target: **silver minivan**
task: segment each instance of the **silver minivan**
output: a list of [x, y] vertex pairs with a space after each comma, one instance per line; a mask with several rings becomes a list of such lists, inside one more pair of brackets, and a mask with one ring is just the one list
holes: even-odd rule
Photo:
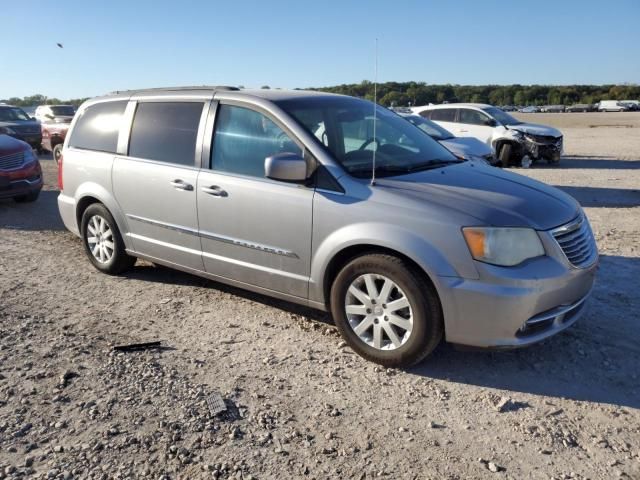
[[67, 228], [82, 238], [88, 258], [96, 268], [111, 275], [126, 271], [139, 258], [263, 294], [329, 311], [348, 344], [363, 357], [387, 366], [408, 366], [426, 357], [441, 340], [468, 346], [510, 348], [538, 342], [570, 326], [580, 317], [594, 281], [598, 255], [588, 220], [575, 200], [559, 190], [516, 174], [457, 158], [421, 130], [390, 111], [362, 99], [308, 91], [242, 90], [226, 87], [193, 87], [119, 92], [85, 102], [76, 114], [65, 142], [59, 174], [59, 210]]

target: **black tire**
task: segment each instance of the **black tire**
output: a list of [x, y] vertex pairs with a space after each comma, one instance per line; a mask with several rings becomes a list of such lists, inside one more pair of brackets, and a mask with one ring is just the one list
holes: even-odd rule
[[63, 144], [56, 144], [52, 150], [52, 156], [58, 166], [59, 163], [59, 159], [62, 153], [62, 150]]
[[506, 143], [501, 146], [498, 157], [503, 166], [507, 167], [511, 166], [512, 153], [513, 147], [510, 143]]
[[35, 202], [38, 198], [40, 193], [39, 189], [26, 194], [17, 196], [13, 198], [15, 202], [20, 203], [28, 203]]
[[[109, 211], [102, 203], [95, 203], [87, 207], [83, 213], [81, 223], [81, 230], [82, 238], [86, 253], [89, 259], [96, 269], [104, 273], [115, 275], [119, 274], [133, 267], [136, 261], [135, 257], [130, 256], [126, 253], [125, 246], [116, 223]], [[101, 218], [106, 222], [107, 228], [111, 231], [111, 235], [104, 238], [112, 238], [111, 243], [113, 246], [111, 258], [103, 262], [99, 261], [93, 253], [89, 243], [89, 239], [92, 235], [89, 229], [89, 222], [95, 217]]]
[[[408, 367], [421, 361], [431, 353], [439, 343], [443, 335], [444, 328], [440, 303], [434, 287], [423, 273], [407, 262], [397, 257], [385, 254], [368, 254], [354, 258], [342, 268], [332, 284], [330, 298], [332, 316], [340, 333], [353, 350], [366, 359], [387, 367]], [[350, 324], [347, 316], [345, 304], [349, 287], [360, 277], [367, 274], [382, 275], [397, 285], [403, 292], [409, 302], [413, 318], [413, 324], [410, 335], [402, 345], [392, 350], [382, 350], [368, 344], [358, 336]]]

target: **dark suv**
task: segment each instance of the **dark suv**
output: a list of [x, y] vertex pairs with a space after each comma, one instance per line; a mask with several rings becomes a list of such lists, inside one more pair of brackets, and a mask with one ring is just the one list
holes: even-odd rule
[[0, 134], [0, 199], [11, 198], [18, 202], [34, 202], [38, 197], [43, 184], [41, 167], [36, 155], [29, 144], [6, 135]]
[[13, 106], [0, 104], [0, 134], [6, 134], [26, 142], [34, 148], [40, 149], [42, 140], [41, 127], [39, 122], [32, 118], [20, 108]]

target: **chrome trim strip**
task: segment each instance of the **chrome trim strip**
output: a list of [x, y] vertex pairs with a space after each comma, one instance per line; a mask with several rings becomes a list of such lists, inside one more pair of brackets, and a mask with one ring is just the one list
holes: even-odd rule
[[581, 227], [584, 220], [584, 215], [580, 215], [570, 222], [566, 224], [551, 230], [551, 234], [555, 237], [555, 236], [567, 233], [576, 230]]
[[137, 216], [138, 215], [127, 214], [126, 216], [131, 219], [139, 222], [161, 227], [182, 233], [198, 236], [198, 232], [197, 230], [184, 227], [173, 224], [162, 222], [157, 221], [143, 217]]
[[298, 255], [291, 251], [272, 246], [261, 244], [252, 243], [241, 239], [225, 236], [204, 231], [200, 231], [200, 236], [212, 240], [244, 247], [291, 258], [299, 258]]
[[200, 231], [186, 227], [168, 223], [156, 221], [151, 219], [130, 214], [126, 214], [128, 218], [144, 223], [169, 229], [181, 233], [198, 236], [212, 240], [261, 251], [291, 258], [299, 259], [299, 257], [295, 252], [268, 245], [252, 243], [241, 239], [221, 235], [204, 231]]

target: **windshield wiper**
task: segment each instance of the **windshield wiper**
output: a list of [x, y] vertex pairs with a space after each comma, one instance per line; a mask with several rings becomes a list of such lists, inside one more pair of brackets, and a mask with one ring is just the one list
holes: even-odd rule
[[408, 170], [409, 172], [413, 172], [435, 168], [436, 168], [452, 164], [456, 164], [465, 162], [465, 160], [458, 159], [448, 160], [439, 159], [435, 159], [423, 163], [412, 165]]

